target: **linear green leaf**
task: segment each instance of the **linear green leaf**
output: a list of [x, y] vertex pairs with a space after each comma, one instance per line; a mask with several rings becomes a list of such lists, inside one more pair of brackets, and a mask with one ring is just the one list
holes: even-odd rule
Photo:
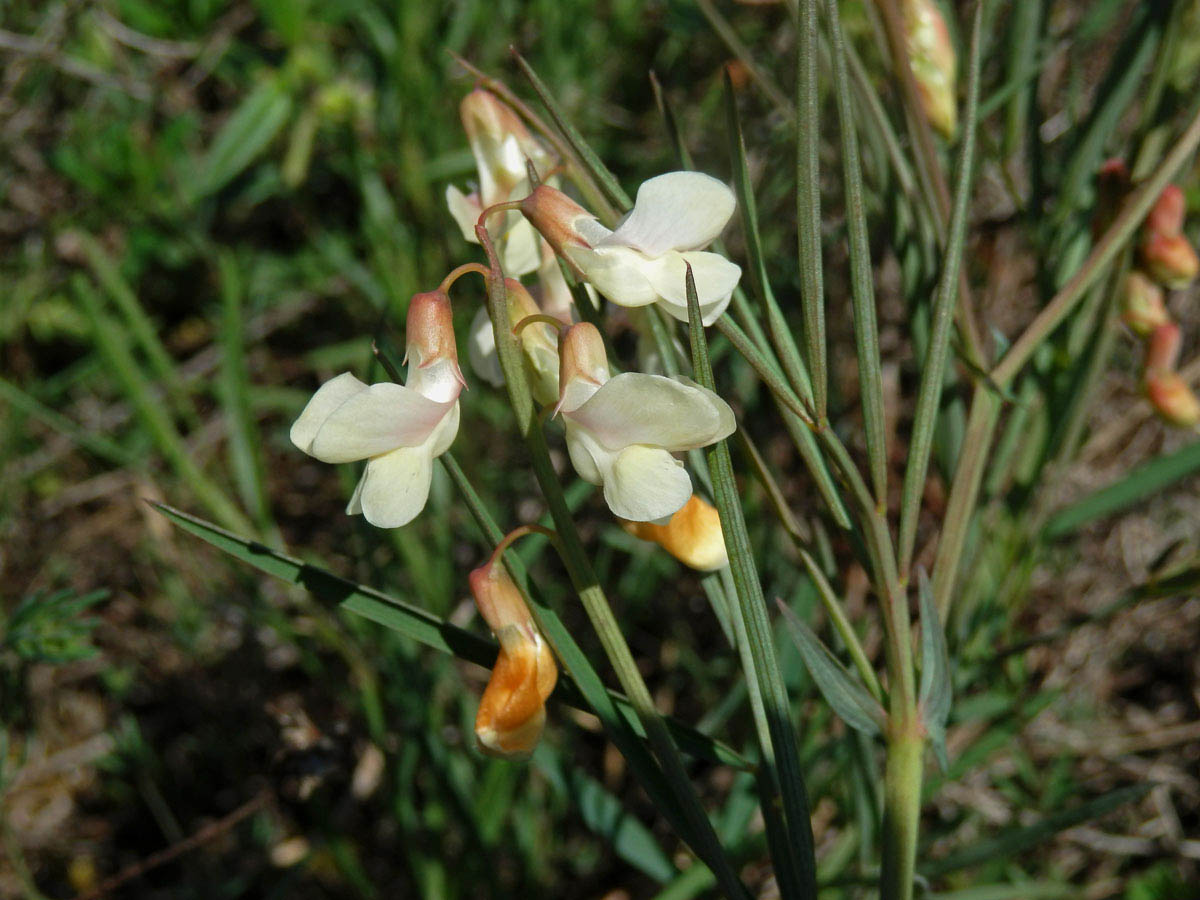
[[809, 626], [781, 600], [776, 601], [807, 669], [822, 695], [836, 714], [849, 726], [870, 736], [879, 735], [885, 727], [886, 718], [883, 709], [864, 687], [819, 639]]
[[915, 545], [917, 526], [946, 370], [969, 208], [974, 160], [981, 46], [982, 2], [975, 8], [968, 73], [967, 103], [958, 162], [958, 174], [947, 244], [932, 312], [932, 334], [924, 360], [903, 486], [898, 543], [898, 561], [902, 579], [908, 574]]
[[797, 205], [798, 261], [807, 367], [812, 378], [816, 422], [821, 425], [826, 417], [827, 394], [827, 368], [820, 230], [820, 193], [818, 147], [820, 128], [817, 76], [818, 33], [816, 0], [800, 0], [797, 48], [797, 85], [795, 107], [795, 118], [797, 141]]
[[982, 841], [937, 861], [930, 862], [921, 868], [921, 874], [930, 879], [938, 878], [951, 872], [996, 859], [1010, 859], [1017, 854], [1037, 846], [1060, 832], [1105, 815], [1127, 804], [1138, 801], [1153, 788], [1153, 784], [1145, 783], [1117, 789], [1071, 809], [1051, 815], [1032, 825], [1008, 830], [990, 839]]
[[946, 744], [946, 726], [952, 702], [952, 685], [951, 670], [944, 628], [937, 611], [927, 573], [923, 567], [917, 568], [919, 606], [921, 619], [922, 670], [919, 697], [924, 725], [943, 772], [948, 768]]
[[132, 465], [136, 460], [135, 456], [108, 438], [87, 431], [66, 417], [42, 403], [12, 383], [0, 378], [0, 397], [13, 407], [38, 420], [96, 456], [116, 466]]
[[850, 90], [850, 81], [837, 0], [828, 3], [834, 70], [834, 82], [842, 149], [851, 290], [861, 400], [870, 473], [876, 502], [887, 504], [887, 456], [881, 360], [873, 284], [872, 264], [867, 232], [862, 169]]
[[1156, 458], [1135, 468], [1118, 480], [1059, 511], [1047, 522], [1043, 534], [1047, 540], [1059, 539], [1096, 520], [1119, 512], [1166, 489], [1200, 469], [1200, 440], [1189, 444], [1167, 455]]
[[[783, 823], [788, 839], [780, 844], [790, 850], [784, 857], [775, 859], [784, 895], [809, 898], [817, 895], [812, 831], [794, 727], [790, 719], [788, 698], [778, 664], [774, 640], [740, 502], [727, 441], [719, 441], [708, 454], [716, 501], [730, 559], [730, 566], [738, 602], [731, 606], [740, 640], [744, 632], [749, 652], [744, 658], [753, 663], [753, 671], [744, 672], [746, 679], [758, 681], [768, 728], [759, 734], [763, 773], [772, 789], [779, 788], [782, 797]], [[712, 391], [716, 389], [692, 271], [688, 265], [685, 284], [689, 310], [689, 328], [694, 372], [698, 383]]]
[[513, 51], [513, 57], [516, 63], [531, 85], [554, 122], [572, 149], [577, 155], [583, 167], [599, 188], [609, 203], [619, 212], [624, 212], [632, 206], [632, 202], [620, 185], [616, 178], [569, 120], [549, 89], [520, 53]]
[[293, 102], [281, 78], [273, 76], [258, 86], [246, 97], [221, 128], [201, 163], [191, 188], [191, 200], [199, 200], [219, 190], [243, 172], [274, 139], [289, 119]]

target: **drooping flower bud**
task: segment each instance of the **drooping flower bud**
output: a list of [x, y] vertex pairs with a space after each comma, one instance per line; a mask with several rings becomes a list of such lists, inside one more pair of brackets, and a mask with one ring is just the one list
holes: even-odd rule
[[684, 506], [673, 515], [667, 524], [661, 525], [650, 522], [634, 522], [622, 520], [621, 524], [628, 533], [640, 539], [654, 542], [684, 564], [699, 571], [710, 572], [723, 568], [729, 563], [718, 512], [713, 506], [694, 493]]
[[572, 325], [564, 331], [560, 339], [558, 351], [560, 363], [559, 374], [559, 396], [556, 412], [572, 412], [593, 395], [608, 379], [610, 374], [605, 347], [599, 331], [594, 325], [585, 322]]
[[[535, 321], [522, 326], [518, 336], [530, 374], [530, 385], [534, 398], [541, 404], [546, 405], [556, 402], [559, 394], [559, 372], [560, 364], [555, 331], [549, 324]], [[514, 329], [524, 320], [531, 316], [544, 314], [528, 290], [517, 280], [508, 277], [505, 281], [510, 324]]]
[[536, 627], [520, 592], [495, 554], [488, 562], [470, 574], [469, 581], [478, 609], [500, 642], [500, 651], [477, 712], [475, 730], [478, 745], [484, 753], [513, 759], [524, 758], [531, 754], [541, 736], [545, 721], [545, 702], [552, 692], [557, 681], [557, 667], [550, 648]]
[[590, 247], [592, 241], [609, 233], [599, 223], [595, 216], [582, 207], [561, 191], [547, 184], [541, 184], [521, 202], [521, 211], [559, 256], [571, 261], [565, 250], [571, 247]]
[[410, 365], [407, 385], [437, 402], [455, 398], [466, 383], [459, 368], [451, 305], [448, 295], [440, 290], [416, 294], [410, 302], [406, 322], [406, 360]]
[[1170, 323], [1170, 317], [1165, 306], [1163, 289], [1139, 270], [1132, 270], [1126, 276], [1123, 287], [1123, 301], [1122, 321], [1139, 336], [1147, 338], [1157, 327]]
[[1168, 184], [1160, 194], [1147, 216], [1144, 226], [1148, 231], [1163, 235], [1177, 235], [1182, 232], [1186, 209], [1186, 202], [1182, 191], [1176, 184]]
[[508, 199], [513, 189], [527, 178], [526, 159], [532, 164], [539, 175], [544, 175], [551, 166], [552, 158], [541, 143], [532, 136], [525, 124], [513, 109], [489, 91], [477, 88], [465, 96], [460, 105], [460, 115], [479, 173], [481, 194], [485, 206]]
[[1177, 427], [1194, 428], [1200, 424], [1200, 400], [1180, 375], [1175, 372], [1152, 371], [1148, 369], [1146, 375], [1144, 384], [1146, 395], [1158, 416], [1168, 423]]
[[1171, 235], [1147, 232], [1139, 248], [1141, 264], [1148, 274], [1165, 287], [1173, 289], [1182, 289], [1191, 284], [1200, 269], [1200, 262], [1194, 249], [1182, 233]]
[[904, 0], [903, 11], [906, 40], [910, 62], [925, 115], [936, 130], [948, 139], [952, 138], [956, 129], [957, 112], [956, 99], [956, 53], [945, 21], [939, 8], [934, 0]]
[[1145, 368], [1147, 372], [1161, 373], [1174, 371], [1177, 365], [1182, 345], [1182, 336], [1178, 325], [1169, 321], [1155, 328], [1148, 340], [1145, 361]]

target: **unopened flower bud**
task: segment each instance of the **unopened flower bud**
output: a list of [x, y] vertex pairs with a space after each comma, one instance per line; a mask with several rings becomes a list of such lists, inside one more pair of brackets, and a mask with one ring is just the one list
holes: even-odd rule
[[634, 522], [622, 520], [622, 525], [627, 532], [640, 539], [655, 542], [681, 562], [694, 569], [706, 572], [716, 571], [729, 563], [718, 512], [711, 504], [694, 494], [664, 525], [648, 522]]
[[[559, 371], [560, 364], [554, 329], [549, 324], [535, 321], [524, 325], [519, 334], [519, 339], [530, 373], [530, 386], [535, 399], [543, 405], [554, 403], [558, 399]], [[544, 314], [528, 290], [517, 279], [505, 278], [510, 325], [515, 328], [524, 320], [531, 316]]]
[[1122, 321], [1133, 331], [1141, 337], [1149, 336], [1155, 329], [1170, 322], [1170, 317], [1165, 306], [1163, 289], [1139, 270], [1132, 270], [1126, 276], [1123, 287], [1123, 302]]
[[559, 400], [556, 411], [572, 412], [595, 393], [609, 378], [609, 369], [605, 347], [599, 331], [595, 326], [585, 322], [574, 325], [564, 330], [559, 343]]
[[410, 302], [406, 322], [406, 359], [410, 364], [408, 384], [432, 399], [442, 401], [454, 398], [465, 383], [459, 368], [451, 305], [448, 295], [440, 290], [415, 294]]
[[1200, 269], [1200, 262], [1194, 249], [1182, 233], [1170, 235], [1147, 231], [1140, 246], [1140, 260], [1143, 267], [1148, 274], [1164, 286], [1173, 289], [1182, 289], [1191, 284]]
[[1148, 341], [1145, 362], [1145, 371], [1162, 373], [1174, 371], [1177, 365], [1182, 345], [1182, 336], [1178, 325], [1169, 321], [1155, 328]]
[[480, 192], [486, 205], [508, 199], [512, 190], [526, 178], [526, 159], [531, 162], [538, 173], [543, 174], [550, 168], [551, 155], [530, 133], [525, 124], [513, 109], [488, 90], [476, 89], [465, 96], [460, 105], [461, 120], [477, 164], [480, 180]]
[[478, 745], [484, 753], [509, 758], [525, 758], [532, 752], [541, 736], [545, 721], [545, 701], [553, 691], [557, 678], [557, 667], [549, 647], [534, 624], [520, 592], [498, 558], [494, 556], [488, 563], [472, 572], [469, 578], [471, 589], [480, 612], [500, 642], [500, 651], [477, 712], [475, 730]]
[[903, 11], [907, 45], [911, 66], [925, 114], [933, 126], [947, 139], [953, 137], [956, 127], [956, 54], [945, 20], [934, 0], [905, 0]]
[[1178, 373], [1154, 371], [1147, 369], [1145, 381], [1145, 392], [1157, 415], [1169, 424], [1179, 427], [1194, 428], [1200, 424], [1200, 400]]
[[570, 260], [564, 251], [570, 247], [591, 247], [587, 236], [608, 233], [602, 229], [597, 231], [599, 224], [595, 216], [582, 207], [561, 191], [543, 183], [521, 202], [521, 211], [560, 257]]
[[1182, 232], [1186, 209], [1186, 202], [1182, 191], [1176, 184], [1168, 184], [1161, 193], [1146, 218], [1145, 227], [1148, 232], [1170, 236], [1178, 235]]

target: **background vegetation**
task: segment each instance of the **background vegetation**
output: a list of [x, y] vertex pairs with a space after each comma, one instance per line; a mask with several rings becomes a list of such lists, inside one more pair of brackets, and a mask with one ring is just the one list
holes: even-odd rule
[[[248, 569], [178, 531], [142, 500], [164, 500], [477, 630], [464, 581], [486, 544], [440, 470], [428, 511], [407, 528], [383, 532], [341, 513], [354, 479], [304, 457], [287, 442], [287, 427], [319, 381], [342, 370], [373, 373], [372, 341], [395, 346], [409, 296], [432, 287], [468, 252], [442, 201], [445, 185], [473, 177], [456, 103], [473, 84], [447, 50], [525, 90], [506, 53], [518, 46], [627, 188], [678, 163], [646, 74], [655, 70], [697, 169], [732, 178], [720, 72], [732, 61], [773, 287], [799, 329], [790, 90], [796, 42], [787, 5], [579, 0], [295, 3], [273, 0], [0, 2], [0, 588], [1, 896], [67, 898], [120, 881], [116, 895], [158, 897], [688, 897], [711, 884], [630, 776], [592, 716], [556, 703], [544, 743], [527, 766], [481, 758], [470, 727], [485, 674]], [[1137, 395], [1138, 348], [1117, 329], [1106, 286], [1016, 385], [991, 465], [952, 641], [956, 663], [947, 773], [929, 769], [919, 867], [940, 897], [1200, 897], [1200, 760], [1195, 436], [1160, 426]], [[1194, 3], [991, 3], [985, 33], [980, 149], [965, 263], [996, 345], [1016, 335], [1086, 253], [1096, 165], [1111, 154], [1151, 167], [1195, 101]], [[567, 495], [659, 708], [741, 750], [754, 736], [740, 675], [696, 575], [619, 530], [586, 484]], [[937, 268], [930, 237], [915, 229], [877, 133], [864, 147], [884, 372], [892, 469], [902, 473], [917, 371]], [[831, 715], [781, 630], [779, 646], [802, 743], [822, 880], [839, 896], [861, 895], [871, 875], [871, 746]], [[843, 596], [871, 654], [883, 652], [866, 577], [822, 503], [754, 372], [714, 339], [718, 377]], [[501, 396], [473, 378], [455, 455], [493, 509], [514, 525], [545, 511]], [[849, 308], [840, 158], [830, 94], [822, 130], [832, 410], [852, 452], [864, 451]], [[700, 760], [691, 771], [748, 883], [769, 896], [772, 886], [752, 778]], [[744, 454], [736, 459], [764, 589], [822, 628], [815, 591]], [[917, 553], [928, 564], [962, 429], [967, 385], [948, 386]], [[521, 552], [589, 657], [603, 656], [557, 565], [532, 539]], [[864, 8], [844, 3], [843, 16], [889, 114], [897, 111]], [[1193, 289], [1171, 299], [1191, 348], [1200, 323]], [[456, 298], [461, 335], [477, 307]], [[726, 241], [740, 259], [743, 236], [732, 227]]]

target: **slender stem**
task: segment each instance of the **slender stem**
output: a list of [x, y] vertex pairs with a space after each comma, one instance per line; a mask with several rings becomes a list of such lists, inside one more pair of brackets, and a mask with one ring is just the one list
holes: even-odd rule
[[899, 566], [902, 578], [907, 580], [915, 545], [917, 527], [949, 353], [949, 344], [968, 216], [975, 141], [975, 122], [978, 105], [981, 29], [983, 2], [978, 2], [973, 19], [968, 84], [968, 101], [958, 165], [959, 169], [949, 236], [932, 311], [931, 335], [923, 366], [903, 486], [899, 533]]
[[513, 334], [519, 336], [522, 331], [527, 327], [534, 324], [543, 324], [551, 326], [557, 330], [564, 327], [564, 323], [560, 320], [548, 314], [533, 314], [523, 318], [512, 327]]
[[[1100, 239], [1082, 266], [1026, 329], [992, 372], [992, 380], [1001, 388], [1006, 387], [1032, 355], [1034, 351], [1080, 300], [1133, 235], [1163, 188], [1200, 144], [1200, 113], [1199, 109], [1175, 145], [1153, 174], [1126, 202], [1121, 211]], [[1000, 398], [993, 389], [984, 385], [976, 385], [959, 462], [953, 480], [934, 566], [934, 594], [940, 617], [947, 622], [970, 519], [977, 500], [982, 472], [1000, 409]]]
[[807, 368], [812, 380], [816, 423], [825, 422], [827, 406], [827, 359], [825, 337], [824, 304], [820, 230], [820, 197], [818, 143], [820, 128], [817, 76], [817, 0], [800, 0], [797, 51], [797, 87], [796, 91], [798, 260]]
[[485, 267], [476, 262], [468, 262], [457, 267], [447, 274], [440, 284], [438, 290], [442, 293], [447, 293], [456, 281], [465, 274], [472, 273], [477, 273], [486, 278], [488, 271]]

